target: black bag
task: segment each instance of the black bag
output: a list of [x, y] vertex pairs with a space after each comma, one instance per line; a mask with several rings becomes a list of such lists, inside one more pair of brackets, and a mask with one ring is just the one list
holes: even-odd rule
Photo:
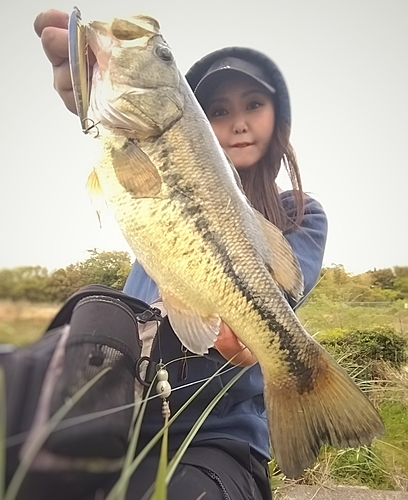
[[0, 345], [0, 365], [5, 373], [7, 414], [6, 479], [8, 485], [20, 461], [28, 459], [32, 441], [51, 417], [86, 384], [103, 371], [109, 369], [68, 412], [62, 421], [47, 439], [30, 466], [30, 470], [19, 493], [18, 499], [80, 499], [96, 490], [104, 482], [100, 479], [118, 476], [127, 447], [130, 430], [135, 417], [135, 369], [141, 354], [141, 345], [138, 333], [138, 322], [155, 321], [158, 326], [161, 319], [160, 311], [119, 291], [101, 285], [90, 285], [81, 289], [67, 300], [50, 324], [42, 338], [28, 347], [16, 349]]

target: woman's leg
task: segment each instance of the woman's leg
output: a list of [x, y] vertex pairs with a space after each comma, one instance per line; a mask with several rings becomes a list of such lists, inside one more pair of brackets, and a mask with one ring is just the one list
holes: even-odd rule
[[[270, 500], [271, 498], [267, 473], [259, 482], [259, 470], [256, 471], [257, 481], [255, 480], [251, 464], [248, 469], [224, 451], [216, 448], [201, 446], [194, 446], [187, 450], [175, 472], [168, 487], [168, 500]], [[149, 456], [135, 472], [131, 479], [126, 500], [148, 500], [152, 492], [157, 470], [157, 456]]]

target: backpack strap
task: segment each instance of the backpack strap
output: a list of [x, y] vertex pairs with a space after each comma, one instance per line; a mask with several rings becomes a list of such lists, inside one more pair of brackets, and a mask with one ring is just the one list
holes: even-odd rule
[[101, 295], [120, 300], [130, 307], [138, 320], [143, 323], [153, 319], [158, 320], [162, 319], [160, 310], [149, 305], [143, 301], [130, 296], [123, 292], [104, 285], [91, 284], [83, 287], [69, 297], [50, 323], [46, 330], [45, 334], [54, 329], [69, 323], [74, 309], [77, 303], [81, 300], [90, 296]]

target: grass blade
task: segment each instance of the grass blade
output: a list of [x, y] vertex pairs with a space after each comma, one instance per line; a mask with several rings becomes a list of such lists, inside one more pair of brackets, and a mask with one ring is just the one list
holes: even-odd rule
[[[228, 367], [235, 356], [231, 360], [226, 362], [207, 380], [203, 384], [184, 404], [169, 420], [163, 427], [140, 452], [129, 465], [126, 469], [124, 467], [123, 469], [121, 477], [109, 493], [105, 500], [119, 500], [124, 497], [118, 496], [125, 491], [125, 483], [127, 485], [130, 478], [134, 472], [144, 459], [153, 447], [154, 447], [168, 427], [173, 423], [192, 402], [207, 386], [217, 376], [227, 367]], [[155, 381], [155, 380], [152, 381], [151, 388]], [[245, 371], [250, 367], [246, 367]]]
[[142, 422], [152, 388], [156, 377], [154, 377], [153, 381], [149, 387], [145, 397], [141, 405], [136, 421], [135, 425], [128, 448], [126, 454], [120, 477], [106, 499], [107, 500], [112, 496], [112, 499], [121, 500], [125, 500], [126, 493], [130, 477], [125, 475], [124, 473], [128, 468], [134, 458], [135, 452], [141, 429]]
[[226, 384], [213, 399], [200, 416], [184, 440], [176, 453], [170, 462], [167, 470], [166, 483], [168, 484], [182, 457], [193, 439], [203, 424], [205, 420], [216, 405], [224, 395], [230, 388], [251, 366], [243, 368]]
[[[164, 426], [165, 428], [163, 433], [161, 450], [158, 468], [155, 484], [155, 491], [152, 500], [167, 500], [167, 486], [166, 477], [168, 462], [168, 433], [169, 427], [165, 425], [168, 423], [168, 416], [165, 417]], [[167, 402], [163, 402], [163, 404], [168, 404]]]
[[112, 369], [108, 366], [88, 382], [69, 399], [66, 402], [59, 410], [57, 410], [47, 423], [35, 437], [30, 445], [24, 458], [20, 463], [10, 482], [9, 486], [4, 497], [4, 500], [14, 500], [34, 459], [49, 436], [64, 417], [72, 408], [91, 388], [94, 385], [108, 372]]

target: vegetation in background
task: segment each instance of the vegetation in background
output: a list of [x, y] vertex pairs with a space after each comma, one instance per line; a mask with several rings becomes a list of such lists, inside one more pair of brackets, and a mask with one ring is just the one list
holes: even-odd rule
[[[342, 266], [336, 265], [322, 270], [319, 282], [297, 311], [303, 325], [340, 363], [360, 385], [379, 410], [386, 426], [386, 435], [371, 446], [348, 450], [336, 450], [328, 446], [323, 448], [318, 461], [298, 481], [307, 484], [344, 484], [366, 486], [373, 488], [408, 490], [408, 305], [408, 267], [374, 270], [358, 275], [350, 275]], [[41, 335], [61, 302], [82, 286], [92, 283], [99, 283], [121, 289], [130, 270], [130, 256], [123, 252], [98, 252], [94, 249], [87, 260], [52, 272], [40, 267], [21, 268], [0, 270], [0, 342], [22, 345], [33, 341]], [[276, 464], [271, 461], [272, 483], [274, 489], [284, 483]]]
[[[106, 251], [100, 252], [94, 249], [89, 251], [90, 255], [87, 259], [57, 270], [50, 271], [43, 267], [37, 266], [27, 266], [8, 269], [0, 269], [0, 299], [25, 300], [32, 302], [62, 302], [74, 292], [86, 284], [95, 283], [104, 284], [121, 290], [131, 269], [131, 261], [130, 256], [127, 252]], [[358, 275], [348, 274], [342, 265], [336, 265], [332, 267], [322, 269], [320, 280], [310, 296], [305, 301], [312, 301], [316, 309], [321, 305], [325, 310], [328, 304], [343, 304], [344, 306], [355, 307], [371, 305], [375, 307], [385, 304], [397, 304], [402, 301], [408, 302], [408, 267], [398, 267], [376, 270], [371, 270]]]
[[[408, 267], [370, 271], [360, 275], [351, 275], [340, 265], [322, 270], [320, 281], [297, 312], [302, 322], [310, 333], [330, 352], [359, 384], [379, 410], [386, 427], [386, 434], [371, 446], [347, 450], [338, 450], [328, 446], [323, 449], [316, 464], [305, 472], [299, 482], [306, 484], [341, 484], [365, 486], [380, 489], [395, 489], [408, 491], [408, 311]], [[272, 461], [275, 481], [279, 480], [279, 472]]]
[[[376, 489], [392, 489], [408, 491], [408, 305], [408, 267], [374, 270], [358, 275], [348, 274], [341, 264], [322, 270], [319, 283], [296, 312], [305, 327], [340, 363], [359, 384], [379, 410], [386, 427], [386, 435], [374, 442], [372, 446], [355, 449], [339, 450], [328, 446], [323, 448], [317, 462], [296, 482], [306, 484], [336, 484], [366, 486]], [[286, 483], [273, 460], [270, 465], [272, 477], [272, 486], [277, 489]]]
[[349, 372], [351, 372], [357, 380], [377, 380], [382, 378], [384, 363], [394, 368], [401, 369], [408, 361], [407, 355], [408, 343], [405, 337], [396, 332], [394, 328], [390, 327], [379, 326], [374, 328], [360, 329], [349, 328], [344, 330], [339, 329], [325, 331], [315, 337], [337, 360], [342, 360]]
[[0, 299], [10, 299], [14, 301], [24, 300], [37, 303], [44, 302], [63, 302], [73, 293], [87, 284], [98, 284], [110, 286], [117, 289], [122, 289], [131, 268], [130, 255], [126, 252], [106, 251], [100, 252], [94, 249], [89, 251], [90, 255], [86, 260], [50, 272], [46, 268], [38, 266], [27, 266], [10, 269], [0, 269]]

